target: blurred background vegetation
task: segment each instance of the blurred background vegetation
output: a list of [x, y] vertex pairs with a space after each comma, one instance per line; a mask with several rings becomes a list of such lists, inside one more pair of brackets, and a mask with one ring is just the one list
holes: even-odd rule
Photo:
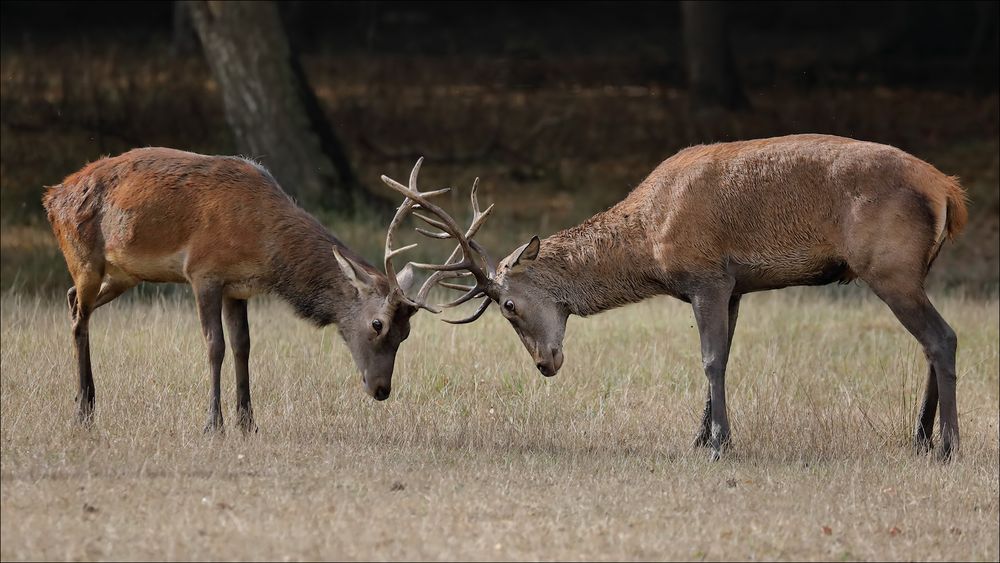
[[377, 181], [381, 173], [404, 178], [418, 155], [426, 156], [422, 186], [456, 186], [452, 209], [467, 214], [468, 185], [481, 176], [481, 201], [497, 203], [497, 212], [480, 237], [498, 255], [535, 233], [543, 236], [575, 223], [621, 199], [661, 161], [688, 145], [807, 132], [829, 133], [895, 145], [961, 178], [971, 198], [969, 228], [959, 241], [944, 250], [931, 275], [932, 286], [995, 294], [1000, 276], [1000, 109], [998, 105], [998, 15], [996, 2], [806, 2], [657, 3], [367, 2], [332, 3], [94, 2], [2, 2], [0, 157], [0, 290], [64, 291], [70, 282], [39, 203], [42, 191], [89, 161], [142, 146], [166, 146], [211, 154], [247, 154], [270, 167], [284, 187], [348, 244], [379, 264], [387, 211], [399, 202]]

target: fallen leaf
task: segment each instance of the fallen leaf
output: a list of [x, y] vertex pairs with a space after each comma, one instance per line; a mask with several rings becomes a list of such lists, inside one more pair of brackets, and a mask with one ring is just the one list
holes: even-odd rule
[[890, 536], [894, 536], [898, 535], [902, 533], [901, 529], [895, 526], [892, 526], [888, 531], [888, 532]]
[[832, 535], [832, 531], [833, 531], [831, 527], [825, 525], [823, 526], [822, 527], [822, 533], [827, 536]]

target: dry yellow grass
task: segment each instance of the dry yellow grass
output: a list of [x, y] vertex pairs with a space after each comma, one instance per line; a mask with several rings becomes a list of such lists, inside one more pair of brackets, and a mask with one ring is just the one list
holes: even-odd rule
[[[115, 303], [97, 312], [92, 325], [97, 401], [96, 425], [86, 432], [72, 423], [76, 379], [66, 309], [62, 302], [6, 294], [2, 300], [1, 559], [595, 559], [999, 559], [998, 302], [946, 297], [935, 299], [959, 335], [959, 403], [963, 437], [961, 457], [947, 466], [909, 451], [909, 437], [926, 370], [921, 350], [881, 303], [871, 298], [833, 299], [828, 292], [804, 289], [745, 298], [728, 377], [735, 447], [723, 462], [709, 464], [705, 451], [690, 448], [705, 385], [690, 308], [676, 300], [660, 299], [586, 319], [571, 319], [566, 340], [566, 365], [558, 377], [546, 381], [534, 369], [515, 335], [494, 311], [476, 326], [454, 328], [419, 314], [398, 359], [392, 399], [382, 404], [368, 399], [335, 329], [316, 331], [273, 302], [252, 302], [252, 390], [260, 433], [246, 440], [232, 428], [224, 437], [208, 438], [201, 434], [208, 394], [206, 355], [192, 301], [174, 298]], [[230, 423], [234, 406], [231, 360], [227, 355], [224, 409]]]

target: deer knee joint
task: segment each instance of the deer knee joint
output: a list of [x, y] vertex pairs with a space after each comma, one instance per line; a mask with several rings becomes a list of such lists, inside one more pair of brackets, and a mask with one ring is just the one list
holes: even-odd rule
[[952, 353], [956, 351], [958, 342], [956, 333], [954, 331], [949, 325], [945, 325], [942, 340], [942, 344], [947, 352]]
[[711, 381], [712, 381], [724, 378], [726, 367], [726, 362], [721, 358], [713, 356], [714, 357], [706, 358], [703, 362], [703, 366], [706, 376]]
[[941, 334], [931, 342], [926, 351], [929, 359], [933, 362], [949, 362], [954, 360], [955, 355], [957, 348], [957, 337], [954, 331], [949, 327], [945, 325]]
[[210, 360], [221, 363], [224, 358], [225, 352], [225, 343], [221, 337], [209, 336], [207, 340], [208, 344], [208, 351]]

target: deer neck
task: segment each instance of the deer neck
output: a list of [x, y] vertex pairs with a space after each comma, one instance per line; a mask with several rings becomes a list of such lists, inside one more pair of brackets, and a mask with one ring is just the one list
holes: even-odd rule
[[377, 278], [382, 277], [373, 267], [351, 251], [316, 220], [303, 211], [300, 215], [289, 219], [277, 229], [275, 250], [272, 260], [270, 289], [293, 307], [297, 315], [319, 326], [338, 324], [354, 312], [358, 303], [357, 292], [343, 274], [333, 253], [334, 246], [357, 263], [361, 264]]
[[582, 224], [560, 232], [542, 241], [539, 256], [526, 272], [540, 287], [544, 287], [556, 301], [564, 304], [573, 315], [586, 316], [642, 300], [662, 292], [662, 286], [656, 279], [649, 252], [643, 252], [647, 248], [645, 231], [639, 218], [617, 212], [614, 208], [593, 217]]

